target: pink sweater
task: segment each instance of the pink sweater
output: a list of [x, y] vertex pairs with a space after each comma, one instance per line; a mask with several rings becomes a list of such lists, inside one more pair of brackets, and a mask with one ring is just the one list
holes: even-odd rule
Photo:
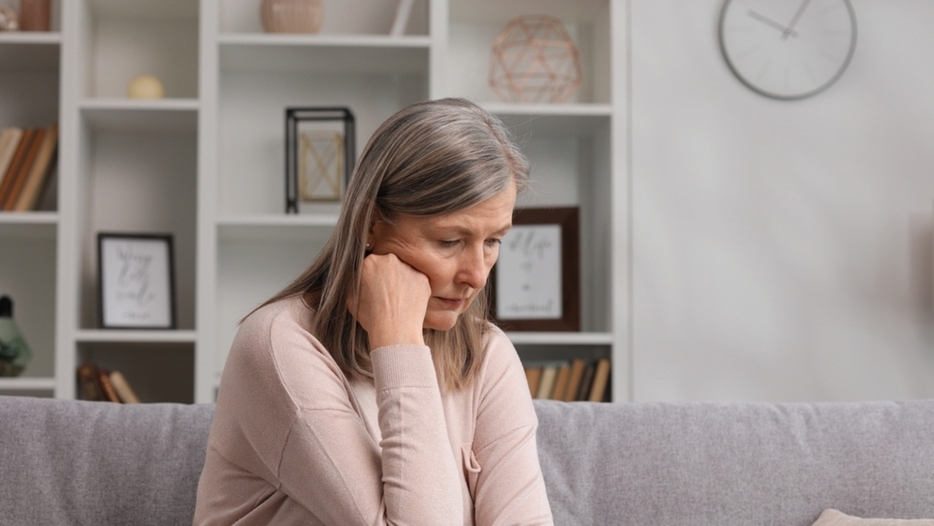
[[435, 526], [447, 524], [553, 524], [537, 455], [536, 440], [537, 422], [522, 366], [511, 343], [498, 328], [491, 332], [478, 380], [466, 390], [441, 394], [429, 350], [426, 346], [396, 346], [377, 349], [372, 354], [375, 383], [348, 380], [308, 327], [313, 314], [298, 297], [266, 306], [245, 320], [234, 342], [222, 378], [203, 471], [199, 483], [194, 524], [283, 524], [338, 525], [421, 524]]

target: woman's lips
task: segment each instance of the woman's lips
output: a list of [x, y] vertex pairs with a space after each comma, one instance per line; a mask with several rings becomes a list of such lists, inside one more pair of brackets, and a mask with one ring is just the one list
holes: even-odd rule
[[450, 298], [436, 297], [440, 302], [447, 307], [457, 309], [462, 307], [466, 303], [467, 299], [457, 298]]

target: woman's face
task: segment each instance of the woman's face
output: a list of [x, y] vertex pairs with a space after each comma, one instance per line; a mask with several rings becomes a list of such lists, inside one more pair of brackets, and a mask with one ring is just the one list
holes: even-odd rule
[[512, 225], [513, 210], [516, 202], [516, 188], [514, 184], [504, 191], [478, 204], [457, 212], [434, 217], [400, 216], [394, 223], [378, 222], [374, 224], [368, 240], [375, 254], [394, 254], [400, 259], [428, 277], [431, 289], [424, 325], [425, 329], [446, 330], [453, 328], [459, 316], [465, 312], [485, 284], [490, 271], [498, 257], [500, 242]]

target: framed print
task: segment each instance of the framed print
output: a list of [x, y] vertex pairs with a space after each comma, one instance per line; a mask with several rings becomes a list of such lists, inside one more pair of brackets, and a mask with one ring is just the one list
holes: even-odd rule
[[498, 260], [491, 274], [491, 310], [498, 325], [509, 331], [580, 331], [579, 267], [579, 211], [577, 207], [559, 208], [518, 209], [514, 217], [513, 227], [502, 241]]
[[286, 213], [301, 213], [304, 204], [318, 202], [339, 202], [342, 198], [354, 166], [355, 156], [355, 118], [348, 108], [335, 107], [286, 108]]
[[173, 240], [172, 235], [144, 234], [98, 233], [98, 273], [100, 321], [101, 328], [142, 329], [174, 329], [176, 325], [175, 314]]

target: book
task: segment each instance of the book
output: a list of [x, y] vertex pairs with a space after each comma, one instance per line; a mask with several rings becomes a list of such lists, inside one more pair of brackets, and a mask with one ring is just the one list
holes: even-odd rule
[[110, 374], [110, 382], [122, 402], [126, 404], [133, 404], [140, 403], [140, 400], [133, 389], [131, 387], [123, 374], [119, 371], [112, 371]]
[[14, 173], [9, 192], [3, 204], [3, 210], [8, 211], [12, 211], [19, 197], [30, 169], [38, 153], [39, 147], [47, 130], [43, 129], [34, 130], [24, 157], [22, 163]]
[[103, 400], [109, 402], [120, 403], [121, 401], [110, 380], [110, 372], [106, 369], [102, 368], [98, 368], [97, 373], [98, 384], [103, 395]]
[[537, 392], [534, 398], [543, 399], [550, 399], [555, 385], [557, 371], [557, 365], [547, 365], [542, 367], [542, 373]]
[[526, 366], [525, 369], [526, 376], [530, 391], [531, 396], [534, 398], [537, 394], [538, 388], [543, 370], [542, 367]]
[[46, 130], [35, 159], [30, 168], [19, 197], [12, 210], [19, 211], [25, 211], [32, 210], [36, 207], [41, 191], [46, 185], [57, 147], [58, 135], [58, 126], [53, 124]]
[[555, 386], [550, 398], [554, 400], [563, 400], [566, 392], [569, 381], [571, 368], [571, 364], [564, 364], [558, 368], [557, 377], [555, 382]]
[[0, 211], [4, 210], [4, 204], [11, 192], [14, 180], [24, 161], [35, 133], [34, 129], [25, 129], [23, 133], [5, 173], [3, 177], [3, 181], [0, 184]]
[[597, 361], [593, 381], [588, 399], [591, 402], [602, 402], [605, 397], [611, 368], [610, 360], [606, 358], [602, 358]]
[[564, 395], [562, 400], [568, 402], [575, 401], [581, 382], [584, 373], [586, 368], [586, 361], [582, 359], [576, 359], [571, 362], [571, 369], [569, 375], [568, 384], [565, 389]]
[[77, 371], [79, 394], [80, 400], [95, 401], [99, 401], [104, 400], [104, 396], [99, 384], [97, 366], [89, 362], [79, 366]]
[[589, 399], [589, 395], [593, 381], [594, 376], [596, 369], [596, 362], [588, 362], [584, 370], [579, 387], [575, 396], [575, 401], [586, 401]]
[[0, 186], [2, 182], [21, 138], [24, 130], [14, 127], [4, 129], [0, 135]]

